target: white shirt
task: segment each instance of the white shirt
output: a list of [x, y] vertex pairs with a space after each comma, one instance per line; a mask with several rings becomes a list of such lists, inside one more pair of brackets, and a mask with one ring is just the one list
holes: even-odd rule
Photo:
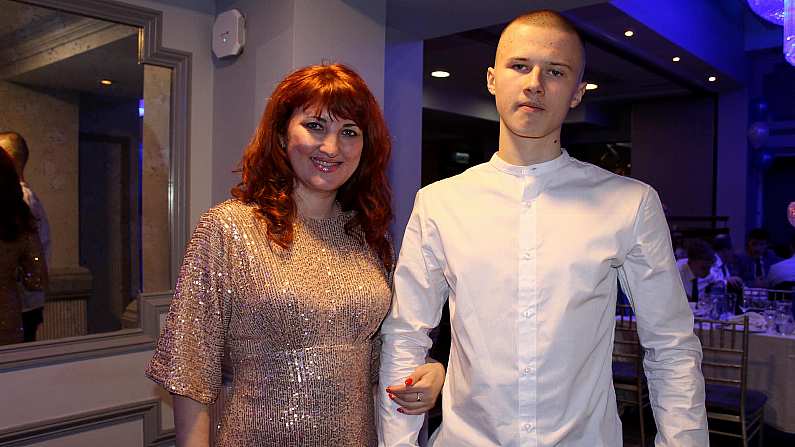
[[[25, 182], [19, 182], [23, 192], [23, 199], [28, 205], [36, 221], [38, 231], [38, 235], [44, 252], [46, 262], [49, 267], [51, 256], [50, 229], [48, 219], [42, 204], [35, 193], [29, 187]], [[44, 306], [46, 293], [43, 291], [30, 291], [21, 286], [17, 289], [21, 291], [23, 306], [23, 312], [33, 310]]]
[[784, 282], [790, 282], [795, 281], [795, 256], [772, 265], [768, 273], [767, 282], [771, 287], [775, 287], [778, 284]]
[[383, 325], [378, 423], [382, 444], [389, 446], [415, 445], [422, 418], [398, 413], [383, 388], [398, 383], [423, 361], [432, 342], [426, 334], [440, 322], [443, 304], [449, 295], [452, 336], [451, 352], [443, 396], [443, 423], [432, 439], [435, 446], [586, 446], [622, 446], [621, 424], [617, 413], [611, 366], [618, 275], [636, 311], [640, 338], [647, 351], [644, 364], [651, 390], [651, 401], [658, 426], [657, 445], [704, 446], [708, 444], [700, 343], [693, 333], [693, 318], [675, 265], [668, 229], [657, 194], [649, 186], [573, 159], [565, 153], [551, 161], [525, 167], [508, 165], [497, 156], [457, 176], [429, 185], [418, 192], [405, 234], [395, 274], [395, 295], [391, 311]]

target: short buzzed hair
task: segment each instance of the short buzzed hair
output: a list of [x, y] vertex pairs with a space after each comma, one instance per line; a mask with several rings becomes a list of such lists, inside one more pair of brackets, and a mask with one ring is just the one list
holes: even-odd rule
[[29, 158], [29, 151], [28, 146], [24, 138], [19, 133], [12, 131], [7, 131], [5, 132], [0, 132], [0, 139], [8, 139], [12, 144], [8, 147], [3, 147], [20, 167], [24, 168]]
[[500, 35], [501, 40], [503, 35], [512, 25], [521, 24], [555, 28], [572, 35], [576, 37], [580, 47], [582, 64], [580, 75], [581, 78], [585, 69], [586, 55], [583, 40], [574, 24], [567, 18], [555, 10], [544, 9], [529, 12], [521, 15], [515, 18], [505, 26]]

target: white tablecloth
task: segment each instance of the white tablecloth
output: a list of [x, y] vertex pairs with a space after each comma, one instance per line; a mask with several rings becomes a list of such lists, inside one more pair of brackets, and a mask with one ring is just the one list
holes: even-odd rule
[[749, 343], [748, 382], [748, 388], [763, 392], [769, 397], [765, 407], [765, 422], [775, 428], [784, 432], [795, 433], [795, 336], [782, 336], [766, 333], [751, 333]]

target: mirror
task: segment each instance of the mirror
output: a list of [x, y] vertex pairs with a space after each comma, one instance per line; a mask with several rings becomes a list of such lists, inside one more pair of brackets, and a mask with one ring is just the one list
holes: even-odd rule
[[[171, 170], [171, 69], [139, 63], [143, 35], [139, 28], [6, 0], [0, 0], [0, 42], [0, 132], [15, 132], [24, 138], [30, 155], [23, 172], [24, 182], [38, 198], [47, 217], [47, 224], [40, 222], [40, 230], [49, 227], [49, 250], [46, 256], [50, 281], [42, 309], [43, 321], [36, 330], [36, 341], [87, 335], [140, 327], [136, 297], [141, 293], [171, 289], [171, 247], [169, 190]], [[16, 144], [0, 136], [0, 146]]]

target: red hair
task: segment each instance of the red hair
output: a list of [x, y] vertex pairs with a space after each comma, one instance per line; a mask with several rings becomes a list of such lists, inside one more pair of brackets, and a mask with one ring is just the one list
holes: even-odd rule
[[293, 239], [293, 225], [297, 212], [294, 197], [295, 174], [289, 161], [285, 146], [280, 143], [286, 139], [289, 120], [296, 109], [316, 108], [321, 111], [327, 111], [332, 117], [353, 120], [363, 131], [364, 144], [359, 164], [352, 176], [337, 191], [336, 199], [344, 211], [355, 211], [355, 216], [345, 226], [346, 233], [351, 234], [360, 229], [366, 243], [377, 255], [388, 271], [394, 263], [391, 244], [387, 238], [388, 227], [392, 219], [391, 193], [386, 174], [391, 148], [389, 134], [379, 105], [362, 78], [349, 67], [339, 64], [309, 66], [299, 69], [285, 77], [276, 88], [269, 99], [259, 124], [241, 160], [242, 181], [232, 190], [232, 195], [243, 202], [256, 204], [258, 214], [266, 220], [268, 239], [285, 249], [289, 249]]

